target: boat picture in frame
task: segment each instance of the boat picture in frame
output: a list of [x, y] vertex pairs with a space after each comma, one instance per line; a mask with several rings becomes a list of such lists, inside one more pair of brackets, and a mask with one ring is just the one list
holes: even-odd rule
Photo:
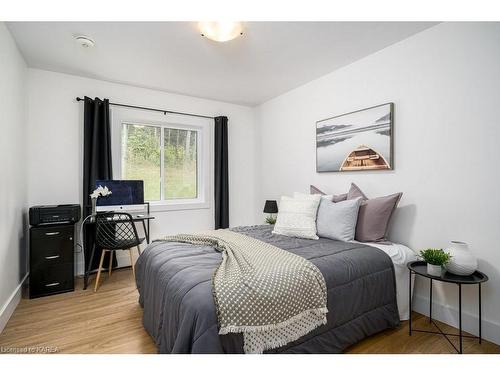
[[393, 170], [393, 103], [386, 103], [380, 105], [348, 113], [322, 120], [316, 123], [316, 166], [317, 172], [335, 172], [381, 170]]

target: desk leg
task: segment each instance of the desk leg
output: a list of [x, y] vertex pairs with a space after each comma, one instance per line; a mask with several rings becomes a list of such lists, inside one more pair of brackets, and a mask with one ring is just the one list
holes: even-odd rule
[[409, 336], [413, 335], [412, 334], [411, 318], [412, 314], [412, 272], [413, 271], [409, 270]]
[[[94, 256], [95, 252], [95, 243], [94, 243], [90, 257], [89, 262], [85, 270], [84, 277], [84, 285], [83, 290], [86, 290], [88, 285], [88, 279]], [[84, 261], [85, 263], [85, 258]]]
[[482, 310], [481, 303], [482, 303], [481, 298], [481, 283], [478, 284], [479, 292], [479, 342], [481, 345], [482, 341], [482, 326], [481, 315]]
[[432, 296], [433, 290], [433, 280], [434, 279], [430, 278], [430, 296], [429, 313], [429, 323], [432, 323], [432, 300], [433, 294]]
[[149, 231], [149, 219], [148, 221], [147, 228], [146, 230], [146, 225], [144, 220], [142, 220], [143, 229], [146, 237], [147, 244], [151, 243], [150, 242]]
[[459, 353], [462, 354], [462, 291], [461, 284], [457, 284], [459, 285], [459, 330], [460, 348]]

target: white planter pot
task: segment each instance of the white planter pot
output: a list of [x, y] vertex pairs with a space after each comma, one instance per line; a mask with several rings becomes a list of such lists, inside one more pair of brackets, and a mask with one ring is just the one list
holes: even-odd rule
[[440, 275], [441, 277], [442, 267], [438, 265], [434, 265], [427, 263], [427, 273], [430, 275], [439, 277]]
[[476, 271], [478, 264], [477, 259], [470, 251], [467, 244], [463, 242], [457, 241], [451, 241], [450, 246], [444, 252], [450, 253], [451, 257], [450, 261], [445, 265], [447, 271], [453, 274], [465, 276], [470, 275]]

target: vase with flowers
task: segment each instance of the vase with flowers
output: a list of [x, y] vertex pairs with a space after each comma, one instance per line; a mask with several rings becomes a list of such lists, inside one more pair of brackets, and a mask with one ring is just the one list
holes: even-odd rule
[[96, 208], [97, 200], [101, 197], [105, 197], [111, 195], [112, 193], [107, 186], [102, 187], [100, 184], [90, 195], [92, 206], [92, 215], [96, 215]]

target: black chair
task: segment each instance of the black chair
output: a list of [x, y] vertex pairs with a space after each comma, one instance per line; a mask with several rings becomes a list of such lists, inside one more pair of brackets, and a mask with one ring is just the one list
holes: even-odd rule
[[141, 252], [139, 246], [144, 240], [144, 238], [139, 238], [136, 228], [133, 222], [132, 216], [128, 213], [106, 212], [96, 214], [95, 218], [96, 228], [96, 245], [102, 249], [102, 254], [100, 260], [99, 267], [96, 279], [94, 291], [97, 291], [105, 254], [109, 252], [110, 258], [108, 272], [111, 277], [113, 255], [116, 250], [129, 250], [132, 269], [135, 279], [135, 269], [132, 252], [132, 248], [136, 247], [140, 256]]

